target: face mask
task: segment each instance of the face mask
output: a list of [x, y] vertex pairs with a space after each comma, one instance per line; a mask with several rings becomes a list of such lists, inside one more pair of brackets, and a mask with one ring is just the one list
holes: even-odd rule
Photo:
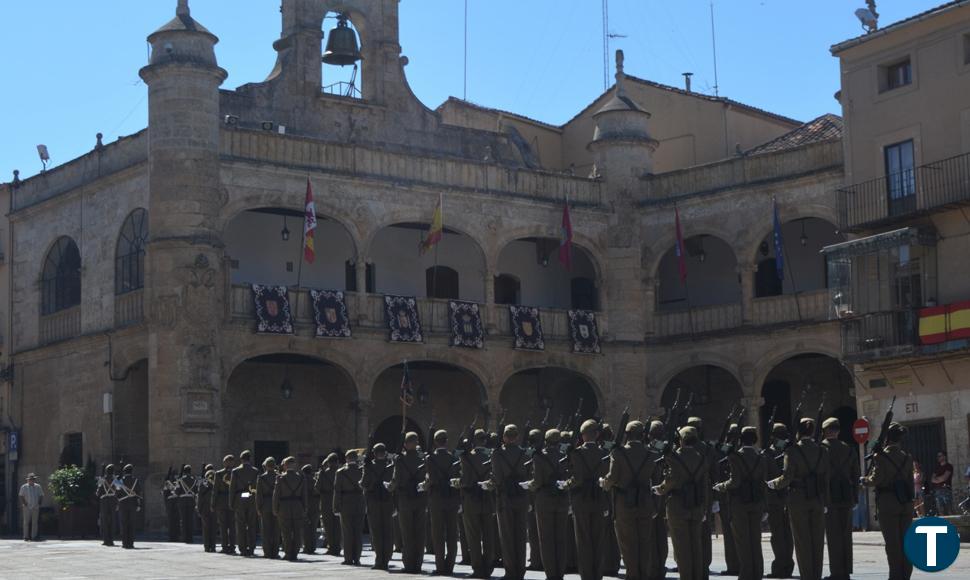
[[785, 447], [786, 441], [782, 439], [779, 439], [774, 442], [773, 447], [778, 450], [782, 450]]

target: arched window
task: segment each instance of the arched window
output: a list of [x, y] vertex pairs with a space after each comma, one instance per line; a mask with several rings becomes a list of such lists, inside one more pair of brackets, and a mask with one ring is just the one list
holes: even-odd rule
[[146, 210], [138, 208], [127, 217], [122, 227], [116, 248], [116, 294], [122, 294], [143, 288], [144, 284], [144, 269], [145, 251], [148, 235], [148, 218]]
[[79, 305], [81, 297], [81, 259], [78, 247], [71, 238], [65, 236], [58, 239], [48, 253], [45, 262], [42, 275], [42, 314], [47, 315]]
[[507, 274], [502, 274], [495, 277], [494, 282], [494, 300], [496, 304], [520, 305], [521, 285], [519, 279], [514, 276]]
[[428, 297], [444, 299], [459, 299], [459, 276], [457, 271], [447, 266], [437, 266], [426, 269], [426, 294]]

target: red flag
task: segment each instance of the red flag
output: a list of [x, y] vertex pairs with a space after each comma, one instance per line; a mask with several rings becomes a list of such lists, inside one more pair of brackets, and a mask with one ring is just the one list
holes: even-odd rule
[[686, 284], [687, 276], [686, 253], [679, 215], [679, 209], [675, 207], [675, 216], [676, 238], [675, 252], [678, 260], [679, 277], [682, 285]]
[[572, 243], [573, 235], [569, 210], [568, 201], [564, 202], [561, 224], [561, 236], [559, 250], [559, 260], [566, 270], [571, 270], [572, 266]]
[[308, 177], [305, 201], [304, 245], [304, 258], [307, 263], [313, 264], [315, 260], [314, 231], [317, 226], [317, 219], [315, 213], [315, 208], [311, 184]]

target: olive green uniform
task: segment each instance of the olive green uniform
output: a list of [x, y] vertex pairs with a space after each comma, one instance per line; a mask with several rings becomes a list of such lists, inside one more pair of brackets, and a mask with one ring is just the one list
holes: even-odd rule
[[212, 506], [217, 515], [222, 553], [235, 553], [235, 537], [234, 515], [229, 500], [229, 482], [231, 475], [231, 469], [225, 468], [215, 471], [214, 487], [212, 498]]
[[425, 536], [427, 511], [427, 494], [418, 491], [418, 485], [425, 480], [424, 455], [415, 450], [403, 452], [394, 463], [391, 487], [391, 491], [397, 493], [398, 507], [398, 514], [403, 546], [402, 555], [404, 571], [410, 573], [420, 573], [426, 544]]
[[113, 546], [115, 516], [118, 504], [117, 494], [113, 484], [114, 475], [102, 478], [96, 489], [96, 495], [99, 500], [99, 523], [102, 539], [102, 545], [109, 546]]
[[163, 485], [162, 492], [165, 507], [167, 522], [167, 536], [169, 542], [175, 542], [179, 541], [179, 525], [178, 496], [175, 489], [175, 479], [171, 480], [166, 480]]
[[[784, 489], [773, 490], [766, 490], [766, 505], [773, 558], [768, 575], [774, 578], [791, 578], [794, 568], [794, 547], [790, 517], [787, 504], [788, 490]], [[774, 479], [781, 475], [783, 455], [777, 455], [777, 451], [773, 446], [761, 452], [764, 459], [766, 480]]]
[[363, 531], [365, 515], [365, 505], [363, 493], [360, 484], [362, 473], [357, 461], [347, 463], [337, 471], [334, 484], [333, 509], [334, 513], [339, 515], [343, 545], [344, 564], [360, 564], [363, 542]]
[[279, 559], [280, 539], [281, 539], [278, 520], [273, 511], [273, 496], [278, 475], [274, 472], [265, 472], [258, 477], [255, 498], [260, 527], [260, 533], [262, 540], [262, 549], [264, 557], [270, 559]]
[[461, 456], [461, 484], [462, 515], [474, 578], [489, 578], [494, 570], [496, 539], [492, 522], [495, 518], [495, 503], [494, 494], [483, 490], [479, 484], [491, 479], [491, 466], [489, 449], [482, 447], [477, 447]]
[[648, 580], [654, 575], [655, 563], [651, 560], [655, 552], [653, 533], [656, 508], [651, 490], [656, 464], [657, 455], [651, 451], [639, 440], [634, 440], [612, 450], [610, 456], [609, 470], [604, 480], [604, 489], [612, 492], [615, 517], [614, 528], [625, 567], [627, 580]]
[[340, 523], [334, 514], [333, 507], [334, 482], [337, 469], [335, 461], [333, 465], [328, 465], [320, 469], [315, 478], [314, 488], [319, 497], [319, 507], [324, 534], [325, 545], [327, 549], [327, 554], [336, 556], [340, 555], [342, 547], [340, 532]]
[[176, 491], [178, 497], [179, 526], [181, 534], [181, 542], [188, 544], [193, 543], [194, 533], [196, 479], [192, 476], [187, 474], [180, 477], [176, 483]]
[[250, 464], [244, 463], [232, 470], [230, 480], [230, 489], [229, 504], [233, 511], [236, 529], [236, 537], [241, 555], [252, 556], [255, 550], [257, 534], [257, 517], [255, 499], [255, 492], [256, 482], [259, 474], [257, 469]]
[[305, 508], [307, 500], [307, 493], [305, 480], [302, 474], [292, 469], [278, 476], [273, 495], [273, 511], [278, 519], [282, 540], [285, 559], [292, 561], [297, 560], [300, 547], [300, 531], [306, 516]]
[[860, 471], [857, 449], [836, 438], [826, 439], [821, 443], [828, 453], [830, 470], [829, 483], [829, 494], [825, 519], [826, 539], [828, 545], [830, 580], [849, 580], [853, 570], [852, 541], [852, 511], [857, 502]]
[[392, 471], [389, 460], [385, 457], [384, 459], [371, 459], [365, 464], [360, 485], [364, 492], [372, 548], [375, 554], [375, 569], [387, 569], [392, 556], [394, 544], [394, 521], [393, 517], [394, 505], [392, 494], [386, 489], [384, 484], [391, 481]]
[[[740, 569], [740, 562], [733, 524], [733, 503], [728, 493], [714, 492], [712, 497], [718, 504], [718, 517], [721, 523], [722, 537], [724, 545], [724, 554], [726, 566], [725, 572], [730, 575], [738, 574]], [[725, 481], [730, 475], [730, 463], [727, 458], [729, 454], [733, 452], [733, 447], [727, 451], [710, 446], [714, 451], [714, 460], [710, 477], [712, 482]], [[709, 517], [707, 523], [713, 526], [713, 519]]]
[[569, 489], [574, 521], [577, 563], [578, 572], [583, 580], [598, 580], [603, 577], [604, 559], [607, 548], [606, 538], [608, 505], [606, 496], [599, 484], [599, 478], [606, 475], [607, 464], [603, 460], [601, 448], [594, 442], [587, 442], [570, 452], [569, 457], [572, 476], [570, 480]]
[[569, 498], [566, 491], [560, 489], [556, 482], [565, 482], [567, 478], [563, 464], [564, 455], [559, 451], [559, 444], [555, 443], [534, 454], [532, 460], [532, 478], [529, 489], [534, 492], [535, 500], [534, 514], [537, 524], [539, 546], [544, 572], [548, 580], [561, 580], [566, 572], [566, 546], [574, 539], [568, 535]]
[[731, 512], [730, 520], [737, 551], [739, 580], [760, 580], [764, 575], [764, 562], [761, 541], [761, 525], [765, 509], [765, 460], [759, 451], [753, 446], [744, 446], [728, 455], [730, 476], [724, 483]]
[[121, 489], [117, 492], [118, 502], [118, 511], [120, 522], [120, 537], [123, 547], [131, 550], [134, 546], [135, 515], [142, 508], [142, 500], [139, 494], [139, 481], [132, 474], [121, 476]]
[[[714, 493], [707, 493], [706, 517], [701, 521], [703, 572], [703, 578], [709, 578], [713, 554], [713, 532], [714, 520], [713, 503], [717, 498]], [[715, 446], [701, 439], [694, 447], [704, 456], [707, 463], [709, 481], [716, 479], [718, 473], [718, 453]]]
[[498, 522], [500, 544], [506, 580], [521, 580], [526, 574], [527, 519], [529, 515], [529, 493], [519, 485], [529, 480], [526, 463], [528, 458], [524, 449], [518, 445], [504, 445], [492, 453], [492, 480], [496, 497], [496, 515]]
[[666, 509], [670, 535], [680, 578], [684, 580], [701, 580], [708, 575], [708, 567], [704, 560], [704, 544], [702, 520], [706, 519], [710, 500], [709, 485], [709, 464], [704, 453], [695, 447], [681, 447], [666, 457], [665, 478], [659, 485], [659, 494], [668, 495]]
[[321, 495], [315, 489], [313, 473], [309, 470], [303, 472], [306, 479], [308, 493], [307, 516], [303, 529], [302, 538], [303, 552], [307, 554], [315, 554], [319, 535], [318, 531], [321, 520], [320, 501]]
[[871, 471], [865, 479], [865, 484], [876, 489], [876, 504], [880, 527], [884, 540], [886, 553], [889, 565], [889, 580], [909, 580], [912, 574], [912, 565], [904, 554], [903, 547], [903, 538], [913, 519], [912, 491], [914, 487], [913, 478], [913, 458], [896, 443], [887, 445], [884, 451], [873, 457]]
[[442, 575], [451, 575], [457, 558], [458, 540], [458, 513], [460, 505], [460, 496], [458, 490], [451, 486], [451, 480], [460, 476], [459, 464], [452, 453], [445, 448], [438, 448], [427, 459], [427, 483], [431, 528], [431, 534], [436, 564], [435, 573]]
[[800, 579], [809, 580], [821, 580], [823, 572], [824, 532], [824, 506], [827, 500], [829, 468], [825, 449], [817, 444], [813, 439], [802, 437], [796, 444], [789, 447], [785, 453], [782, 475], [774, 480], [779, 488], [789, 487], [788, 503], [791, 516], [791, 524]]
[[216, 514], [212, 504], [213, 490], [213, 484], [204, 478], [199, 485], [196, 497], [196, 511], [199, 516], [202, 528], [202, 535], [204, 550], [206, 552], [215, 552], [216, 522]]

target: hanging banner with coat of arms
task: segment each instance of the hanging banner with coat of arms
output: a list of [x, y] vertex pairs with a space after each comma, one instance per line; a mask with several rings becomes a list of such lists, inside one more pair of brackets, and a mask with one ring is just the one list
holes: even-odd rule
[[449, 304], [451, 335], [451, 345], [456, 346], [479, 349], [483, 349], [485, 333], [481, 318], [481, 307], [476, 303], [465, 302], [452, 300]]
[[256, 324], [256, 332], [262, 334], [294, 334], [291, 311], [288, 297], [288, 290], [286, 286], [272, 286], [253, 284], [252, 286], [255, 306]]
[[310, 290], [316, 325], [316, 338], [351, 338], [351, 332], [348, 309], [346, 305], [344, 292], [333, 290]]
[[513, 346], [516, 349], [544, 351], [544, 342], [540, 319], [539, 309], [534, 307], [510, 305], [510, 325], [514, 339]]
[[417, 307], [416, 299], [412, 297], [384, 295], [384, 304], [385, 318], [389, 331], [389, 342], [424, 342]]
[[583, 310], [569, 310], [568, 313], [570, 332], [573, 345], [573, 352], [587, 354], [599, 354], [601, 351], [598, 334], [597, 324], [594, 312]]

